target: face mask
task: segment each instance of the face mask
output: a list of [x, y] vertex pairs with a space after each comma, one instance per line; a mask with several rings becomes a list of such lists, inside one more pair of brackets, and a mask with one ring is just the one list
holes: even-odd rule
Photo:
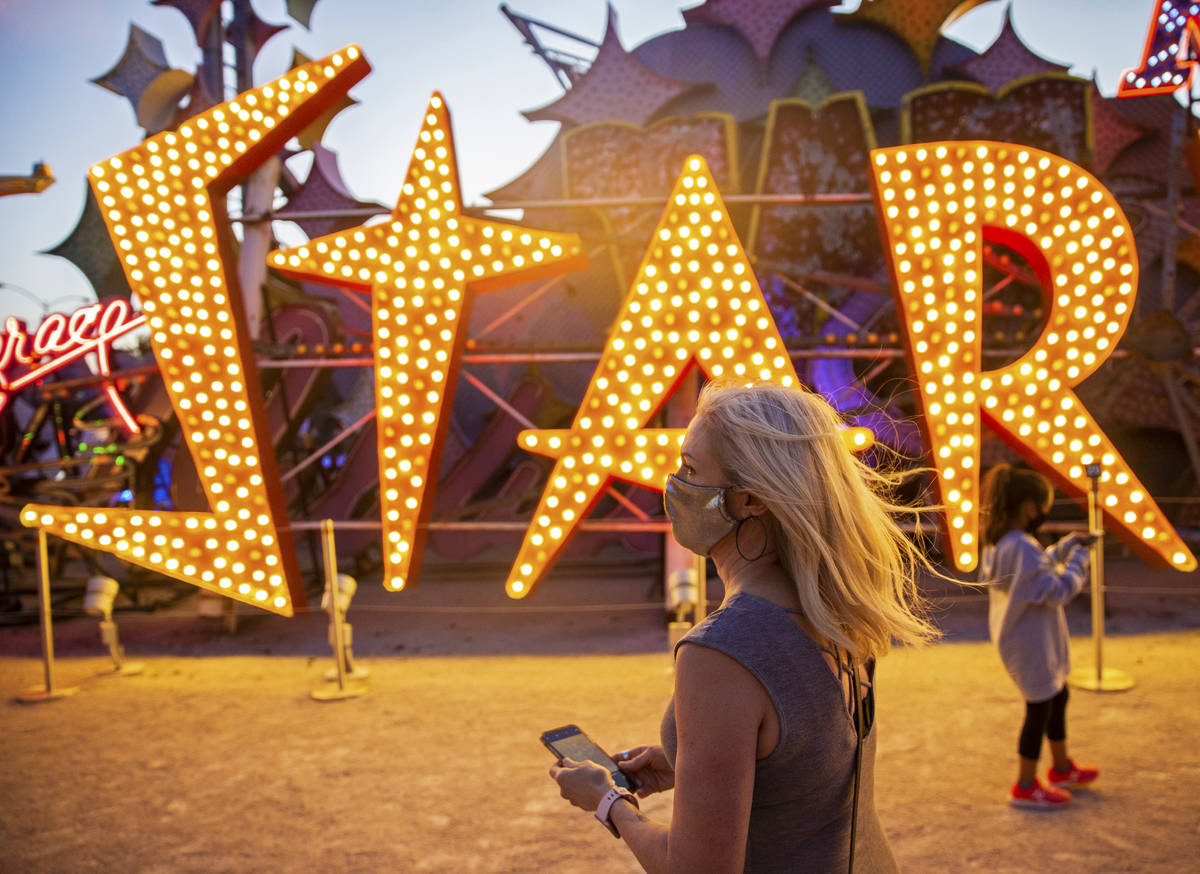
[[672, 534], [680, 545], [699, 555], [709, 555], [713, 546], [732, 531], [739, 522], [728, 513], [725, 502], [726, 487], [701, 486], [690, 484], [674, 475], [669, 475], [664, 492], [664, 505], [672, 526]]
[[1035, 534], [1040, 527], [1047, 520], [1047, 515], [1043, 512], [1039, 510], [1036, 515], [1029, 520], [1026, 527], [1026, 531], [1031, 534]]

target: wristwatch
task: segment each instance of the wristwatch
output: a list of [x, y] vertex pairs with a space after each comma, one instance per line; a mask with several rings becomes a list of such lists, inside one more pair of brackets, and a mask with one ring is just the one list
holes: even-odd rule
[[620, 838], [620, 834], [611, 819], [611, 810], [614, 803], [622, 799], [626, 800], [636, 808], [640, 807], [636, 796], [628, 790], [621, 787], [613, 786], [602, 798], [595, 812], [595, 816], [616, 838]]

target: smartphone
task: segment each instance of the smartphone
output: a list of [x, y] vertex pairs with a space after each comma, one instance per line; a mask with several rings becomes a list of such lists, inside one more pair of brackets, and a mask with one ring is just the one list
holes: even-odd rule
[[575, 725], [571, 724], [542, 733], [541, 741], [558, 758], [568, 757], [576, 761], [588, 760], [601, 765], [609, 771], [615, 784], [632, 792], [637, 788], [636, 783], [619, 768], [613, 759], [609, 756], [582, 731]]

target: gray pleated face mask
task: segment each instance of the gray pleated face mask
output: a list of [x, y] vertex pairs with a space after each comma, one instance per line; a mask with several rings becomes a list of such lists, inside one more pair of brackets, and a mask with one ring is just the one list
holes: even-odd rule
[[707, 556], [714, 545], [734, 530], [739, 522], [727, 510], [725, 498], [728, 487], [705, 486], [693, 485], [673, 475], [669, 474], [664, 491], [664, 506], [671, 523], [673, 536], [680, 545], [697, 554]]

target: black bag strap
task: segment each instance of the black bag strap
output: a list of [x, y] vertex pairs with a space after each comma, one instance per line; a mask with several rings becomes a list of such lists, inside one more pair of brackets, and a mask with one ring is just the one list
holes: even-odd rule
[[851, 658], [851, 678], [853, 686], [853, 704], [856, 732], [856, 748], [853, 780], [852, 813], [850, 832], [850, 847], [848, 869], [849, 874], [853, 874], [857, 823], [862, 751], [864, 729], [863, 725], [862, 702], [859, 693], [858, 667]]

